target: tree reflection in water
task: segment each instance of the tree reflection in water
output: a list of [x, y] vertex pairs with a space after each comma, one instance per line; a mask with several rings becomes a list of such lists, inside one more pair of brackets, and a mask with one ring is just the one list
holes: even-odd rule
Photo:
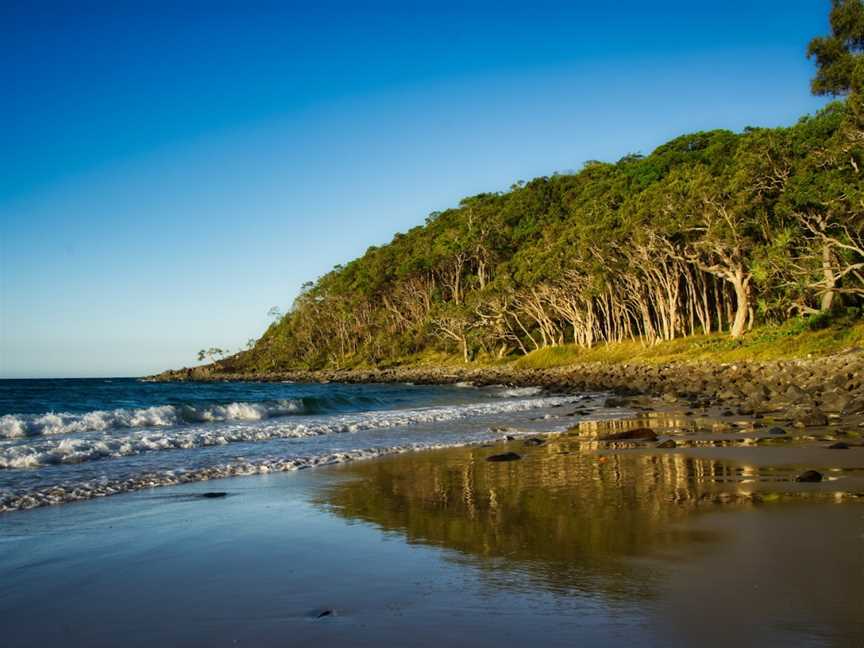
[[386, 532], [402, 534], [408, 542], [456, 550], [450, 557], [480, 566], [500, 586], [519, 586], [514, 574], [527, 576], [535, 586], [576, 594], [601, 592], [606, 596], [650, 595], [651, 569], [646, 562], [625, 559], [643, 556], [704, 551], [705, 542], [719, 541], [718, 534], [690, 529], [680, 523], [723, 484], [734, 489], [742, 471], [717, 461], [685, 457], [677, 453], [600, 455], [585, 451], [583, 442], [564, 436], [535, 448], [515, 448], [524, 456], [520, 462], [490, 463], [484, 459], [498, 449], [472, 447], [408, 454], [340, 467], [348, 479], [338, 480], [324, 491], [318, 503], [345, 518], [373, 523]]

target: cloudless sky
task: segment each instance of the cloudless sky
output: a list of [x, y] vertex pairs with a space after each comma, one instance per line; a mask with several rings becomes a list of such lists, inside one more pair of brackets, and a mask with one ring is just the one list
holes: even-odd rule
[[464, 196], [507, 189], [514, 181], [579, 168], [588, 159], [614, 161], [631, 152], [646, 153], [676, 135], [701, 129], [788, 125], [826, 103], [808, 94], [813, 65], [804, 57], [808, 39], [828, 32], [828, 0], [546, 2], [191, 2], [4, 2], [0, 11], [0, 377], [129, 376], [195, 364], [196, 350], [214, 345], [236, 349], [265, 330], [270, 306], [289, 307], [301, 284], [422, 222], [430, 212], [453, 206]]

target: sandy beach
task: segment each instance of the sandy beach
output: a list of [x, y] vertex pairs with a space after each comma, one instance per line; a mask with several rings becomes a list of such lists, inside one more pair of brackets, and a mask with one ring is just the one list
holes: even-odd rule
[[[335, 644], [342, 645], [631, 645], [634, 636], [644, 645], [721, 645], [736, 637], [754, 645], [859, 645], [864, 639], [864, 607], [859, 590], [864, 561], [864, 452], [858, 431], [834, 422], [826, 427], [769, 435], [764, 428], [736, 428], [722, 417], [707, 427], [670, 407], [623, 421], [584, 423], [563, 434], [533, 437], [522, 430], [501, 431], [513, 441], [401, 454], [284, 474], [216, 480], [4, 515], [0, 527], [0, 612], [4, 621], [5, 645], [167, 645], [198, 646]], [[602, 441], [597, 438], [646, 427], [677, 446], [663, 449], [643, 440]], [[794, 481], [807, 469], [823, 474], [819, 484]], [[511, 451], [519, 460], [494, 462], [487, 458]], [[825, 449], [842, 436], [849, 449]], [[206, 492], [224, 492], [226, 497], [204, 498]]]

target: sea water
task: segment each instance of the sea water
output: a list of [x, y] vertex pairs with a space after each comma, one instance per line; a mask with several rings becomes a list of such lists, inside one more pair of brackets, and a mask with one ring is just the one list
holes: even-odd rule
[[[534, 388], [500, 386], [381, 384], [352, 385], [245, 382], [192, 383], [164, 383], [125, 379], [0, 380], [0, 512], [93, 498], [146, 488], [233, 476], [291, 470], [426, 448], [454, 446], [497, 439], [505, 433], [562, 431], [581, 418], [614, 416], [617, 412], [602, 408], [603, 394], [553, 394]], [[579, 403], [579, 414], [565, 410]]]

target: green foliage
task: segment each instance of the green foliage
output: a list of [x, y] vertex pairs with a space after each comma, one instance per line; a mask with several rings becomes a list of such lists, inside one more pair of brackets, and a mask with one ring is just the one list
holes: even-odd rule
[[864, 104], [857, 79], [863, 80], [864, 6], [860, 0], [834, 0], [830, 36], [812, 40], [809, 51], [819, 67], [812, 89], [819, 94], [850, 94], [789, 128], [704, 131], [678, 137], [647, 155], [630, 154], [613, 163], [590, 161], [578, 172], [515, 182], [507, 192], [478, 194], [464, 199], [454, 208], [430, 214], [423, 223], [305, 285], [287, 314], [271, 308], [272, 325], [250, 349], [219, 363], [232, 371], [381, 366], [433, 358], [496, 363], [524, 355], [526, 363], [553, 364], [579, 357], [662, 357], [666, 354], [761, 354], [805, 352], [790, 341], [809, 334], [819, 350], [848, 342], [841, 329], [860, 331], [853, 317], [836, 315], [864, 304]]
[[832, 9], [830, 14], [831, 36], [814, 38], [809, 45], [807, 53], [809, 58], [814, 58], [817, 66], [817, 73], [812, 82], [812, 90], [815, 95], [842, 95], [854, 90], [862, 90], [861, 82], [864, 81], [862, 66], [862, 52], [864, 52], [864, 3], [860, 0], [832, 0]]
[[[230, 363], [238, 368], [260, 370], [385, 365], [426, 354], [495, 361], [568, 342], [587, 347], [632, 339], [638, 348], [681, 337], [729, 329], [742, 297], [733, 291], [734, 272], [744, 278], [750, 327], [820, 310], [823, 234], [807, 228], [808, 219], [832, 217], [826, 232], [859, 231], [860, 180], [845, 156], [843, 134], [852, 117], [844, 104], [837, 103], [789, 128], [702, 132], [677, 138], [646, 156], [630, 155], [613, 164], [595, 163], [574, 174], [561, 174], [516, 184], [510, 192], [478, 195], [462, 200], [458, 207], [430, 215], [424, 223], [306, 285], [288, 313], [270, 309], [274, 322], [253, 347]], [[858, 275], [851, 271], [837, 280], [835, 305], [859, 306]], [[862, 260], [837, 238], [836, 274]], [[663, 309], [661, 304], [671, 293], [673, 301]]]

